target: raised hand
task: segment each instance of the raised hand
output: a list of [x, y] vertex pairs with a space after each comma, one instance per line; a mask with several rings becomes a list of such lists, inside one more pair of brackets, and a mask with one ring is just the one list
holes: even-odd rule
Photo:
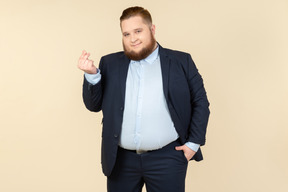
[[89, 59], [90, 53], [87, 53], [84, 49], [78, 61], [78, 65], [77, 65], [79, 69], [89, 74], [95, 74], [97, 73], [97, 69], [94, 64], [94, 61]]

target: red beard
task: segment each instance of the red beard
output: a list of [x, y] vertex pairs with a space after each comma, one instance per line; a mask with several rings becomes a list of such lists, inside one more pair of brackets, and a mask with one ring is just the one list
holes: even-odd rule
[[140, 60], [144, 59], [150, 55], [154, 50], [155, 49], [156, 41], [151, 31], [151, 38], [149, 44], [137, 53], [134, 51], [128, 51], [125, 46], [123, 42], [122, 40], [122, 42], [125, 55], [131, 60], [139, 61]]

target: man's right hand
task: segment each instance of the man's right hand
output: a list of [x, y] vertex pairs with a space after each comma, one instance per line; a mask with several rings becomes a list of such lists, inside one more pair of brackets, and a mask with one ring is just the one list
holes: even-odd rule
[[97, 73], [97, 69], [93, 63], [94, 63], [94, 61], [89, 59], [90, 53], [87, 53], [84, 49], [78, 61], [78, 68], [83, 71], [89, 74], [95, 74]]

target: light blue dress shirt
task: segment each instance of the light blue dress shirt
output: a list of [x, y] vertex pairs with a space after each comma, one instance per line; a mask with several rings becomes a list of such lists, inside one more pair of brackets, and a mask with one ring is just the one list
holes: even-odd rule
[[[161, 69], [159, 53], [159, 46], [146, 58], [139, 61], [135, 61], [131, 60], [129, 66], [126, 83], [125, 104], [123, 117], [122, 130], [119, 143], [120, 146], [126, 149], [135, 150], [155, 150], [161, 148], [174, 141], [179, 137], [176, 131], [168, 109], [166, 100], [164, 95]], [[94, 84], [98, 83], [101, 79], [101, 74], [99, 69], [97, 74], [89, 74], [85, 73], [85, 77], [89, 83]], [[190, 142], [184, 144], [196, 152], [199, 148], [200, 145]]]

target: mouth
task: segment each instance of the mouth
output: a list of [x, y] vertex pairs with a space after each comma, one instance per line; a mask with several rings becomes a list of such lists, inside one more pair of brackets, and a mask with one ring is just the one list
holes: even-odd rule
[[135, 44], [130, 45], [132, 46], [130, 47], [138, 47], [141, 43], [142, 42]]

